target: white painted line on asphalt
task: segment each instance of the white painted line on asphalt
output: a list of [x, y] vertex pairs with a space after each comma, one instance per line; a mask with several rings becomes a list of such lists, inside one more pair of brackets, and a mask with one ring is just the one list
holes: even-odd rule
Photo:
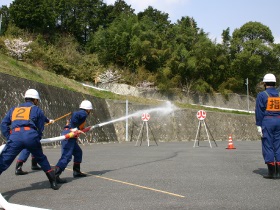
[[[101, 178], [102, 179], [111, 181], [124, 184], [140, 188], [153, 191], [162, 193], [167, 194], [173, 196], [184, 198], [185, 198], [185, 196], [169, 192], [148, 187], [135, 184], [131, 183], [118, 180], [114, 179], [101, 176], [89, 174], [84, 172], [82, 172], [90, 176], [93, 176], [97, 178]], [[66, 168], [64, 169], [66, 170], [73, 171], [73, 170]]]

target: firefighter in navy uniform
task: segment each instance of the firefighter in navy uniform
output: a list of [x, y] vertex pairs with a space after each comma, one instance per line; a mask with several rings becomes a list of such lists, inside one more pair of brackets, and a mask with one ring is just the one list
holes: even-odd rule
[[264, 87], [265, 87], [265, 91], [258, 93], [256, 101], [255, 114], [257, 129], [261, 137], [262, 141], [262, 152], [265, 164], [267, 164], [268, 170], [268, 174], [264, 176], [264, 178], [271, 179], [280, 179], [280, 101], [279, 92], [275, 89], [276, 81], [276, 77], [272, 74], [266, 74], [263, 79]]
[[[15, 171], [15, 175], [25, 175], [29, 173], [27, 172], [22, 170], [23, 163], [25, 163], [30, 155], [30, 153], [27, 149], [23, 149], [20, 154], [16, 164]], [[41, 170], [41, 168], [38, 164], [33, 155], [31, 155], [31, 169], [34, 170]], [[46, 118], [45, 121], [45, 123], [48, 123], [53, 124], [54, 122], [54, 120]]]
[[[15, 175], [25, 175], [29, 173], [27, 172], [22, 170], [23, 163], [25, 163], [30, 155], [30, 153], [27, 149], [23, 149], [20, 154], [18, 159], [17, 160], [15, 170]], [[32, 154], [31, 156], [31, 169], [34, 170], [41, 170], [41, 168], [38, 164], [34, 156]], [[54, 123], [54, 121], [47, 118], [46, 118], [45, 122], [48, 123]]]
[[[74, 156], [73, 163], [73, 177], [75, 178], [80, 177], [84, 177], [87, 175], [80, 171], [80, 165], [82, 161], [82, 154], [83, 156], [82, 150], [78, 144], [77, 139], [77, 137], [73, 138], [70, 138], [61, 142], [61, 149], [62, 153], [61, 157], [56, 165], [55, 173], [56, 175], [56, 179], [58, 183], [63, 183], [67, 182], [66, 180], [62, 179], [59, 177], [61, 174], [65, 169], [72, 158], [72, 154]], [[69, 121], [62, 132], [62, 135], [68, 134], [69, 132], [74, 131], [79, 131], [82, 133], [81, 129], [84, 129], [86, 119], [90, 113], [93, 108], [91, 102], [87, 100], [83, 100], [78, 108], [81, 108], [77, 111], [72, 113], [72, 115]]]
[[7, 143], [0, 156], [0, 174], [6, 170], [12, 163], [18, 154], [24, 149], [29, 150], [34, 156], [36, 160], [46, 174], [49, 180], [51, 187], [55, 190], [59, 189], [58, 188], [55, 177], [54, 171], [51, 167], [46, 156], [43, 153], [42, 146], [40, 142], [43, 133], [45, 121], [46, 118], [42, 110], [37, 106], [40, 100], [39, 93], [34, 89], [28, 89], [25, 94], [25, 102], [16, 107], [11, 108], [8, 112], [3, 119], [1, 123], [1, 129], [2, 133], [5, 137], [7, 139]]

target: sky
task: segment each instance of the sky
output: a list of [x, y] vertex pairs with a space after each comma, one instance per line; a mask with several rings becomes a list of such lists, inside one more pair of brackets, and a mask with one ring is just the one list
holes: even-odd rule
[[[223, 31], [229, 27], [231, 36], [235, 29], [239, 29], [244, 24], [250, 21], [259, 22], [270, 28], [274, 37], [275, 43], [280, 43], [280, 26], [279, 22], [280, 18], [280, 11], [279, 13], [280, 4], [280, 0], [125, 0], [128, 5], [131, 5], [131, 8], [135, 9], [135, 13], [143, 11], [149, 6], [162, 12], [169, 14], [169, 20], [173, 23], [175, 23], [183, 17], [188, 16], [194, 18], [198, 27], [203, 29], [207, 33], [209, 38], [218, 42], [221, 42], [221, 35]], [[0, 5], [8, 5], [14, 0], [1, 0]], [[114, 4], [115, 0], [103, 0], [104, 3], [109, 4]]]

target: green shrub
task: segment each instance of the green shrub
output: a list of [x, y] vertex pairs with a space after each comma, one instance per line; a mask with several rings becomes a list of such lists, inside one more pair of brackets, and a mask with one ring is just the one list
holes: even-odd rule
[[205, 81], [201, 79], [197, 79], [199, 80], [195, 81], [193, 87], [192, 85], [192, 90], [195, 92], [203, 94], [208, 93], [213, 93], [214, 91], [212, 87]]
[[242, 79], [233, 78], [229, 78], [228, 80], [224, 82], [218, 87], [218, 91], [227, 98], [228, 94], [235, 92], [237, 93], [243, 91], [244, 87], [244, 83]]

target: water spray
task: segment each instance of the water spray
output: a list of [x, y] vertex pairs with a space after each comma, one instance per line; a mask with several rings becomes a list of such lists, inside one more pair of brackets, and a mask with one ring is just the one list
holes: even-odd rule
[[[164, 106], [160, 107], [143, 110], [140, 110], [136, 112], [129, 115], [125, 116], [106, 122], [101, 123], [91, 126], [89, 126], [82, 130], [82, 132], [86, 133], [87, 132], [94, 130], [93, 129], [101, 127], [105, 125], [110, 124], [117, 122], [122, 121], [128, 118], [141, 116], [143, 112], [144, 113], [149, 113], [149, 114], [153, 112], [160, 112], [161, 115], [165, 115], [169, 114], [179, 108], [176, 107], [176, 106], [171, 103], [172, 102], [167, 101]], [[63, 140], [70, 138], [76, 137], [79, 135], [78, 131], [74, 131], [64, 135], [50, 138], [42, 139], [39, 141], [43, 144], [46, 143], [50, 143]]]
[[99, 127], [116, 122], [124, 120], [128, 118], [141, 116], [142, 113], [149, 113], [149, 114], [153, 112], [159, 112], [163, 115], [166, 115], [172, 112], [173, 111], [175, 106], [173, 105], [169, 102], [168, 104], [167, 102], [167, 106], [163, 107], [154, 108], [145, 110], [141, 110], [129, 115], [118, 118], [110, 121], [101, 123], [96, 125], [96, 126], [99, 125]]

